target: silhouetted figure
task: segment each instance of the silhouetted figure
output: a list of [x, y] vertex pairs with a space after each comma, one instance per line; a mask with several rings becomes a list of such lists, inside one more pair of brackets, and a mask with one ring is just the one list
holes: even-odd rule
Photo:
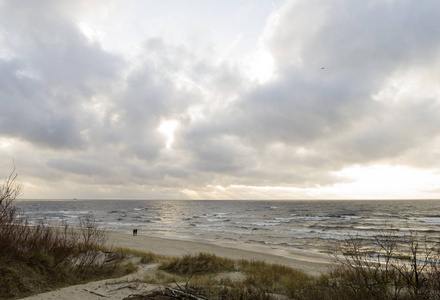
[[137, 236], [137, 229], [133, 229], [133, 236]]

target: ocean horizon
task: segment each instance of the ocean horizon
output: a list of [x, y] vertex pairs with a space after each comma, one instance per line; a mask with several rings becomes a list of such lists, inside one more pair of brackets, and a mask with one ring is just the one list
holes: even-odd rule
[[140, 234], [178, 239], [211, 242], [218, 244], [255, 245], [277, 250], [298, 250], [327, 253], [332, 253], [338, 250], [342, 242], [350, 237], [370, 239], [382, 234], [384, 230], [391, 230], [396, 237], [403, 237], [411, 232], [427, 238], [427, 242], [440, 243], [440, 201], [436, 200], [220, 200], [129, 200], [103, 199], [85, 200], [59, 199], [41, 200], [21, 199], [15, 203], [23, 217], [28, 218], [31, 223], [43, 222], [56, 226], [66, 223], [76, 226], [81, 217], [93, 217], [101, 229], [129, 232], [136, 227]]

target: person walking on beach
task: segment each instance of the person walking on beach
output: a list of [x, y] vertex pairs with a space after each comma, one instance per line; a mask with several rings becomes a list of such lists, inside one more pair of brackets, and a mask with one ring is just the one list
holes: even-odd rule
[[137, 236], [137, 229], [133, 229], [133, 236]]

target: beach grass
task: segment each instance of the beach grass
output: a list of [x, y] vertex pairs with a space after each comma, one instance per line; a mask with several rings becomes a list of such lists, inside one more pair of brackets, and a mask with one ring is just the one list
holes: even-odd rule
[[75, 229], [66, 225], [61, 228], [54, 228], [41, 223], [35, 225], [27, 223], [26, 219], [20, 218], [15, 210], [11, 208], [0, 213], [0, 299], [13, 299], [61, 287], [104, 278], [118, 277], [136, 270], [133, 265], [123, 263], [123, 257], [120, 252], [112, 250], [105, 246], [106, 232], [99, 229], [92, 219], [82, 220], [82, 226]]
[[[338, 257], [339, 262], [328, 272], [319, 276], [312, 276], [299, 270], [280, 264], [270, 264], [263, 261], [226, 258], [203, 252], [194, 255], [168, 256], [126, 248], [107, 248], [102, 243], [105, 239], [101, 232], [92, 233], [98, 228], [89, 227], [84, 229], [92, 232], [78, 234], [78, 229], [69, 232], [76, 232], [75, 238], [69, 234], [64, 234], [63, 229], [46, 227], [40, 224], [36, 227], [14, 225], [9, 236], [17, 240], [6, 248], [1, 246], [0, 269], [3, 275], [0, 280], [0, 299], [13, 299], [61, 287], [104, 278], [113, 278], [138, 271], [140, 265], [153, 265], [158, 267], [137, 281], [149, 284], [159, 285], [165, 288], [177, 288], [183, 291], [189, 291], [207, 299], [356, 299], [436, 299], [439, 290], [438, 245], [426, 245], [415, 239], [407, 239], [405, 244], [385, 243], [390, 240], [391, 236], [384, 236], [382, 240], [378, 240], [378, 245], [390, 245], [393, 251], [364, 250], [357, 239], [345, 241], [344, 254]], [[386, 266], [386, 256], [377, 260], [377, 256], [386, 253], [391, 259]], [[72, 253], [62, 259], [56, 255], [70, 252]], [[414, 266], [414, 261], [418, 261], [422, 265]], [[376, 258], [373, 263], [370, 258]], [[89, 237], [84, 241], [83, 236]]]
[[147, 264], [155, 262], [170, 260], [171, 258], [167, 256], [162, 255], [153, 253], [149, 251], [142, 251], [134, 249], [123, 247], [114, 247], [113, 251], [118, 253], [125, 258], [127, 256], [131, 255], [140, 258], [140, 263], [143, 264]]
[[191, 276], [195, 275], [212, 274], [223, 272], [233, 272], [236, 268], [236, 262], [232, 259], [217, 257], [216, 255], [207, 253], [200, 253], [197, 255], [186, 255], [182, 257], [177, 257], [168, 261], [163, 262], [160, 266], [159, 269], [167, 272], [179, 275]]
[[440, 299], [439, 245], [430, 243], [410, 234], [399, 243], [388, 233], [375, 238], [376, 249], [361, 247], [359, 239], [355, 238], [344, 241], [344, 253], [335, 258], [335, 264], [329, 271], [318, 276], [312, 276], [301, 271], [283, 265], [243, 259], [234, 260], [207, 253], [177, 257], [164, 257], [154, 261], [159, 264], [159, 270], [145, 278], [145, 282], [159, 284], [165, 287], [177, 287], [183, 291], [188, 291], [209, 299], [317, 299], [355, 299], [359, 300], [382, 299]]
[[162, 280], [168, 276], [163, 273], [171, 274], [178, 277], [168, 277], [169, 283], [172, 284], [179, 281], [213, 299], [272, 299], [272, 295], [283, 295], [287, 297], [295, 296], [300, 294], [303, 287], [310, 284], [315, 278], [301, 271], [277, 264], [269, 264], [262, 261], [238, 260], [234, 260], [217, 256], [213, 254], [205, 253], [200, 253], [196, 255], [187, 255], [162, 262], [159, 267]]

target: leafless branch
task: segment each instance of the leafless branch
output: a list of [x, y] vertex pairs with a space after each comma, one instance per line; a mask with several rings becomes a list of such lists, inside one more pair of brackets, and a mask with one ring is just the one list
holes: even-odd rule
[[0, 213], [3, 213], [10, 207], [14, 200], [18, 198], [22, 192], [23, 187], [22, 184], [16, 181], [18, 174], [16, 171], [15, 163], [13, 163], [13, 170], [5, 180], [3, 184], [0, 187]]

